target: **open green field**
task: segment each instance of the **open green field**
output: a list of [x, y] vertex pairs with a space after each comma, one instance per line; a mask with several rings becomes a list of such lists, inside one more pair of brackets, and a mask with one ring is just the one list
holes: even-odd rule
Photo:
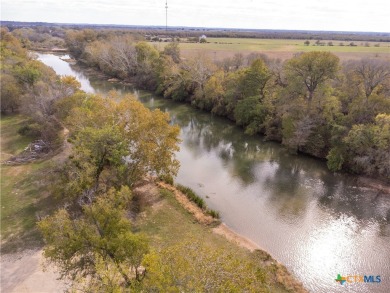
[[[363, 58], [366, 57], [390, 60], [390, 42], [354, 42], [355, 46], [349, 46], [350, 42], [343, 41], [324, 40], [320, 41], [326, 45], [323, 46], [315, 45], [316, 40], [310, 40], [310, 45], [304, 45], [305, 40], [277, 39], [261, 39], [239, 38], [207, 38], [207, 43], [189, 43], [181, 42], [180, 47], [183, 57], [189, 57], [197, 54], [201, 51], [213, 59], [220, 60], [227, 57], [231, 57], [237, 53], [241, 53], [245, 55], [254, 52], [265, 54], [272, 58], [279, 58], [283, 60], [291, 58], [295, 53], [313, 51], [326, 51], [334, 53], [343, 60]], [[161, 49], [168, 43], [162, 42], [160, 43], [151, 43]], [[327, 42], [332, 42], [334, 46], [329, 46]], [[376, 47], [377, 43], [380, 47]]]
[[[304, 40], [257, 39], [237, 38], [208, 38], [206, 44], [194, 43], [182, 43], [181, 46], [185, 49], [190, 49], [196, 47], [193, 45], [204, 46], [211, 50], [223, 50], [228, 49], [232, 50], [255, 51], [261, 50], [262, 51], [272, 51], [293, 52], [322, 51], [324, 50], [332, 52], [340, 52], [363, 53], [367, 52], [372, 53], [390, 53], [390, 43], [381, 43], [367, 42], [368, 47], [365, 46], [366, 42], [355, 42], [356, 46], [349, 46], [349, 42], [345, 42], [326, 40], [321, 42], [325, 43], [324, 47], [315, 45], [315, 40], [311, 40], [309, 45], [304, 45]], [[334, 46], [327, 46], [328, 42], [332, 42]], [[379, 48], [374, 46], [379, 43]], [[344, 46], [340, 46], [341, 42]]]
[[[56, 204], [51, 197], [48, 197], [48, 193], [45, 187], [44, 172], [50, 161], [40, 162], [14, 166], [0, 165], [1, 177], [1, 184], [0, 188], [1, 194], [1, 253], [11, 252], [20, 249], [33, 247], [41, 244], [41, 238], [36, 226], [36, 222], [39, 215], [46, 213], [56, 206]], [[1, 159], [2, 161], [22, 151], [29, 143], [30, 139], [19, 135], [17, 131], [25, 119], [20, 115], [2, 116], [0, 123], [1, 137]]]

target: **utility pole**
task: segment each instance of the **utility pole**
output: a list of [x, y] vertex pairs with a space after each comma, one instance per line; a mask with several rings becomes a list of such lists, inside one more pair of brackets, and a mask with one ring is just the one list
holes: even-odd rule
[[166, 1], [166, 6], [165, 4], [166, 14], [166, 33], [167, 31], [167, 13], [168, 9], [167, 0]]

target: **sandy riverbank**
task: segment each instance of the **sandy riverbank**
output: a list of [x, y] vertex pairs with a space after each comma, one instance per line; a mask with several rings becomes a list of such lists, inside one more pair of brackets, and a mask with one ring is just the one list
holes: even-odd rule
[[30, 293], [61, 292], [66, 289], [65, 283], [57, 279], [59, 276], [51, 266], [44, 269], [44, 258], [42, 254], [42, 250], [26, 250], [21, 253], [10, 254], [2, 255], [0, 260], [1, 272], [1, 293]]

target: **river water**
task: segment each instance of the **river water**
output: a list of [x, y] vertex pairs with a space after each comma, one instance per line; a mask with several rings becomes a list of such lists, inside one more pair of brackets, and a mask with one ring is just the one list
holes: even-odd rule
[[[390, 292], [390, 196], [369, 188], [358, 186], [355, 177], [328, 172], [324, 162], [309, 157], [292, 155], [278, 144], [264, 141], [261, 136], [249, 136], [229, 121], [195, 109], [187, 105], [165, 100], [120, 84], [115, 84], [89, 77], [81, 70], [71, 66], [57, 55], [47, 54], [38, 54], [38, 59], [50, 66], [59, 74], [73, 75], [81, 82], [83, 91], [106, 94], [112, 88], [122, 93], [134, 93], [144, 105], [151, 109], [158, 108], [171, 114], [172, 122], [180, 126], [182, 142], [177, 157], [181, 165], [176, 181], [193, 189], [206, 200], [208, 206], [220, 212], [222, 220], [234, 231], [252, 240], [283, 264], [312, 292]], [[380, 276], [381, 283], [364, 283], [356, 282], [341, 284], [335, 281], [338, 274], [342, 276], [355, 275]]]

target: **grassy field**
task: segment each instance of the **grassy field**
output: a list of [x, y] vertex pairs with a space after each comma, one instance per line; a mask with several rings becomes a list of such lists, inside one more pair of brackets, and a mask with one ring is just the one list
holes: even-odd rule
[[[44, 170], [49, 164], [49, 160], [44, 162], [32, 163], [24, 165], [14, 166], [9, 166], [1, 165], [0, 169], [1, 173], [1, 239], [2, 245], [1, 249], [2, 253], [10, 252], [29, 247], [29, 248], [41, 245], [41, 239], [36, 227], [37, 216], [51, 210], [56, 204], [45, 189], [44, 179]], [[1, 159], [2, 161], [22, 151], [29, 143], [31, 139], [18, 135], [17, 131], [24, 120], [23, 116], [14, 115], [10, 116], [1, 117], [0, 130], [1, 128]]]
[[0, 120], [1, 134], [1, 156], [0, 160], [2, 161], [10, 157], [15, 154], [20, 152], [27, 146], [30, 141], [31, 140], [27, 137], [22, 136], [16, 133], [19, 128], [20, 128], [24, 121], [24, 119], [20, 116], [15, 115], [9, 116], [5, 116], [3, 115]]
[[[321, 42], [328, 44], [328, 42], [332, 42], [334, 46], [323, 45], [325, 46], [316, 46], [314, 39], [309, 46], [304, 45], [304, 40], [257, 39], [237, 38], [208, 38], [206, 44], [187, 43], [183, 44], [183, 49], [186, 48], [190, 49], [194, 45], [206, 45], [212, 50], [224, 49], [228, 48], [232, 50], [257, 51], [257, 50], [268, 51], [286, 51], [290, 52], [313, 51], [317, 51], [326, 50], [332, 52], [355, 52], [359, 53], [363, 52], [378, 53], [390, 53], [390, 43], [380, 43], [380, 47], [375, 47], [373, 42], [367, 42], [370, 47], [366, 47], [364, 42], [359, 43], [355, 42], [356, 46], [348, 46], [349, 42], [332, 41], [326, 40]], [[344, 46], [339, 46], [340, 42], [344, 44]]]
[[[324, 46], [320, 46], [314, 45], [316, 40], [311, 40], [309, 46], [304, 45], [304, 40], [276, 39], [260, 39], [238, 38], [207, 38], [207, 43], [180, 43], [180, 48], [183, 56], [188, 57], [203, 51], [211, 58], [218, 60], [228, 57], [232, 57], [234, 54], [239, 52], [245, 55], [254, 52], [263, 53], [272, 58], [279, 58], [283, 60], [290, 58], [296, 53], [300, 52], [317, 51], [329, 51], [339, 56], [342, 60], [355, 59], [366, 57], [378, 58], [390, 60], [390, 43], [379, 43], [379, 47], [376, 47], [377, 42], [354, 42], [355, 46], [349, 46], [350, 42], [344, 42], [328, 40], [323, 40]], [[160, 42], [162, 43], [151, 43], [161, 49], [168, 43]], [[332, 42], [334, 46], [327, 46], [328, 42]], [[344, 46], [340, 46], [341, 42]]]

